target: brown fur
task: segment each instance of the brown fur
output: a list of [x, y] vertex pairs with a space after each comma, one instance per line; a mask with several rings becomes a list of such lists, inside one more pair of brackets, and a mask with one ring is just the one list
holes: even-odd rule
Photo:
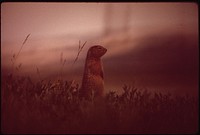
[[103, 95], [104, 87], [104, 80], [103, 69], [102, 65], [101, 58], [106, 52], [107, 51], [104, 47], [97, 45], [96, 46], [92, 46], [88, 51], [85, 63], [84, 74], [83, 73], [82, 86], [80, 92], [81, 96], [87, 98], [87, 99], [91, 99], [93, 97], [98, 97]]

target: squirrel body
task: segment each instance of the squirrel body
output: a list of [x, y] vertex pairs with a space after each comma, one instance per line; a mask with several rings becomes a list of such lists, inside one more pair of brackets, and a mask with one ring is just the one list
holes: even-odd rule
[[108, 50], [99, 45], [96, 45], [89, 48], [87, 55], [85, 62], [84, 75], [83, 73], [82, 85], [80, 91], [81, 96], [87, 98], [85, 99], [90, 99], [93, 97], [98, 97], [103, 95], [104, 87], [104, 76], [102, 63], [101, 58], [107, 51]]

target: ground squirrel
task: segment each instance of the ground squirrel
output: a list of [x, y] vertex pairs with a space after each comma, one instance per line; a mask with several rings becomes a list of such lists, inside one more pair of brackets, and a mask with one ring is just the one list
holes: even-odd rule
[[104, 87], [104, 80], [103, 69], [102, 65], [101, 58], [107, 51], [108, 50], [99, 45], [91, 46], [87, 53], [87, 56], [85, 61], [85, 65], [83, 77], [82, 82], [82, 86], [80, 90], [80, 93], [81, 97], [85, 97], [86, 99], [90, 99], [93, 97], [99, 97], [103, 95]]

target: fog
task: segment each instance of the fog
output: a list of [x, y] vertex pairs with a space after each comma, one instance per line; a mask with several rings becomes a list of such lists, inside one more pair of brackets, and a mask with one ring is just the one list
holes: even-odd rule
[[[63, 53], [63, 59], [66, 59], [66, 63], [63, 68], [62, 77], [68, 80], [73, 79], [81, 85], [81, 82], [86, 54], [89, 47], [96, 44], [101, 45], [108, 49], [107, 53], [102, 58], [105, 76], [105, 86], [106, 92], [111, 90], [121, 92], [123, 84], [131, 85], [141, 89], [148, 89], [152, 91], [168, 91], [180, 94], [185, 93], [198, 94], [198, 77], [199, 67], [198, 58], [199, 54], [198, 47], [198, 9], [197, 4], [193, 3], [138, 3], [44, 3], [15, 3], [3, 3], [1, 6], [1, 69], [2, 75], [10, 73], [12, 68], [11, 58], [18, 52], [24, 40], [29, 33], [30, 35], [19, 56], [16, 61], [15, 66], [22, 64], [20, 70], [15, 73], [19, 75], [30, 75], [34, 80], [38, 80], [37, 68], [39, 69], [42, 79], [51, 79], [60, 75], [61, 66], [60, 61], [61, 53]], [[87, 41], [86, 45], [81, 53], [77, 62], [72, 67], [72, 64], [78, 52], [79, 40], [82, 44]]]

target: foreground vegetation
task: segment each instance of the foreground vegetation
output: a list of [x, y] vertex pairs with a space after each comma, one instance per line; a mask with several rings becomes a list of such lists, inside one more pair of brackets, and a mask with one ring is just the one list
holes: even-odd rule
[[173, 96], [169, 94], [157, 93], [152, 93], [146, 90], [141, 91], [133, 87], [123, 86], [123, 94], [118, 94], [112, 91], [108, 93], [101, 99], [94, 99], [90, 101], [85, 100], [78, 97], [79, 86], [70, 81], [62, 80], [50, 81], [52, 80], [45, 80], [33, 83], [29, 77], [14, 77], [11, 75], [2, 78], [1, 93], [2, 117], [1, 115], [2, 131], [4, 133], [195, 133], [198, 129], [198, 101], [196, 98], [189, 96]]

